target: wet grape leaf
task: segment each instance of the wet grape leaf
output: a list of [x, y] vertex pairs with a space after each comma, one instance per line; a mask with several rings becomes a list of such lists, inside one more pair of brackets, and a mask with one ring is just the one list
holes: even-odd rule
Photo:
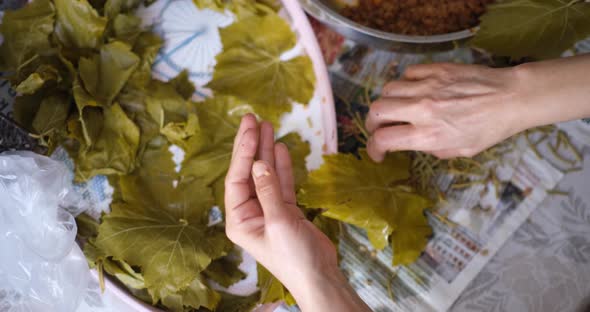
[[140, 0], [107, 0], [104, 5], [104, 15], [110, 18], [116, 17], [120, 13], [127, 13], [138, 7], [144, 1]]
[[310, 154], [311, 150], [309, 143], [307, 141], [303, 141], [300, 135], [296, 133], [290, 133], [278, 139], [277, 141], [284, 143], [288, 148], [291, 157], [294, 177], [296, 189], [300, 187], [306, 179], [308, 174], [306, 163], [306, 157]]
[[212, 79], [207, 86], [217, 92], [236, 96], [248, 102], [262, 119], [272, 121], [276, 126], [281, 115], [291, 110], [291, 101], [307, 104], [313, 95], [315, 79], [311, 61], [307, 56], [297, 56], [286, 60], [282, 59], [283, 53], [293, 48], [296, 42], [295, 34], [291, 30], [287, 22], [274, 13], [263, 16], [254, 16], [239, 21], [219, 31], [223, 45], [223, 50], [216, 58], [217, 62]]
[[60, 74], [56, 68], [51, 65], [41, 64], [37, 70], [29, 75], [28, 77], [17, 85], [16, 90], [19, 94], [32, 94], [36, 92], [44, 86], [46, 82], [50, 81], [54, 81], [58, 82], [61, 78]]
[[127, 43], [133, 45], [136, 41], [142, 31], [141, 26], [141, 18], [134, 15], [118, 14], [112, 21], [112, 25], [113, 37], [119, 40]]
[[32, 127], [36, 132], [38, 134], [43, 136], [50, 134], [50, 132], [59, 128], [65, 128], [70, 106], [69, 98], [63, 94], [54, 94], [43, 99], [32, 123]]
[[79, 61], [79, 69], [84, 88], [101, 106], [109, 106], [121, 90], [138, 65], [140, 60], [138, 56], [132, 52], [130, 46], [120, 41], [115, 41], [101, 47], [99, 54], [94, 54], [89, 58], [81, 58]]
[[285, 286], [275, 277], [263, 266], [261, 264], [257, 264], [258, 279], [258, 283], [257, 285], [260, 290], [260, 304], [271, 303], [280, 301], [284, 301], [289, 305], [296, 304], [295, 300]]
[[417, 201], [408, 201], [407, 203], [414, 206], [409, 206], [404, 209], [400, 209], [396, 217], [398, 226], [391, 236], [391, 244], [393, 252], [393, 256], [392, 263], [394, 266], [399, 265], [406, 265], [415, 261], [420, 255], [427, 243], [429, 238], [432, 234], [432, 229], [423, 214], [415, 212], [423, 209], [423, 204]]
[[[196, 306], [196, 300], [203, 300], [198, 304], [206, 306], [212, 303], [208, 288], [204, 289], [201, 282], [196, 280], [204, 269], [215, 259], [225, 255], [232, 246], [222, 229], [217, 227], [208, 227], [208, 214], [212, 204], [211, 190], [203, 185], [201, 181], [180, 175], [177, 171], [167, 144], [155, 142], [146, 152], [140, 168], [131, 175], [120, 176], [115, 187], [120, 189], [121, 199], [111, 205], [111, 214], [104, 215], [95, 244], [108, 255], [134, 265], [141, 267], [146, 286], [155, 303], [160, 299], [165, 305], [176, 306], [179, 300], [192, 301], [191, 306]], [[187, 287], [194, 288], [195, 293], [184, 293]]]
[[[200, 103], [195, 104], [201, 127], [198, 135], [192, 137], [187, 144], [186, 154], [182, 170], [184, 173], [202, 181], [207, 185], [215, 186], [214, 193], [219, 194], [223, 194], [223, 182], [217, 182], [223, 180], [228, 169], [233, 147], [233, 141], [239, 127], [241, 117], [247, 113], [252, 112], [252, 108], [236, 98], [227, 96], [217, 96]], [[223, 207], [223, 202], [220, 197], [216, 196], [216, 205]]]
[[214, 260], [204, 272], [204, 276], [222, 286], [223, 287], [227, 288], [236, 283], [246, 278], [246, 273], [240, 270], [239, 266], [242, 261], [241, 251], [239, 251], [234, 248], [227, 256]]
[[41, 92], [29, 95], [16, 96], [13, 108], [13, 116], [15, 121], [22, 127], [30, 132], [34, 132], [32, 124], [35, 117], [45, 94]]
[[[416, 219], [425, 219], [422, 211], [430, 205], [428, 200], [418, 195], [405, 185], [409, 176], [410, 159], [403, 153], [392, 153], [387, 156], [383, 163], [378, 164], [371, 161], [365, 151], [359, 151], [360, 159], [351, 154], [339, 154], [323, 156], [325, 163], [317, 170], [311, 172], [299, 192], [298, 202], [307, 207], [327, 209], [323, 212], [324, 216], [345, 222], [365, 229], [370, 241], [375, 248], [382, 249], [388, 244], [388, 239], [391, 234], [404, 236], [411, 234], [406, 231], [413, 231], [412, 226], [416, 224]], [[413, 241], [412, 245], [404, 244], [404, 248], [421, 251], [424, 247], [422, 242]], [[398, 248], [398, 254], [407, 252]], [[402, 224], [404, 219], [410, 224]], [[399, 216], [404, 216], [403, 220]]]
[[482, 48], [496, 55], [514, 57], [512, 58], [531, 57], [539, 59], [557, 57], [563, 52], [571, 47], [578, 41], [590, 36], [590, 3], [579, 1], [541, 0], [513, 0], [497, 2], [487, 6], [487, 11], [481, 18], [480, 28], [471, 42], [473, 46]]
[[11, 10], [4, 11], [4, 15], [0, 27], [0, 32], [3, 37], [3, 42], [0, 46], [0, 70], [15, 70], [39, 53], [44, 52], [50, 49], [49, 35], [53, 32], [53, 26], [55, 18], [55, 8], [49, 0], [36, 0], [28, 4], [21, 9], [13, 11]]
[[[80, 151], [76, 158], [76, 181], [85, 181], [94, 176], [100, 174], [106, 175], [115, 174], [119, 175], [130, 173], [135, 167], [135, 159], [138, 147], [140, 134], [137, 126], [128, 118], [119, 105], [115, 103], [111, 106], [102, 110], [103, 122], [98, 134], [95, 134], [96, 138], [92, 145]], [[101, 120], [96, 117], [91, 119], [87, 119], [86, 122], [94, 126], [94, 123], [100, 123]]]
[[194, 279], [187, 288], [176, 293], [163, 296], [161, 300], [163, 305], [174, 312], [184, 312], [188, 307], [197, 309], [201, 306], [210, 310], [215, 310], [221, 298], [220, 294], [207, 286], [201, 277]]
[[54, 33], [58, 40], [65, 46], [70, 48], [87, 49], [98, 48], [102, 43], [103, 34], [105, 30], [107, 22], [106, 18], [100, 16], [94, 8], [89, 4], [87, 0], [54, 0], [57, 14], [57, 19]]
[[145, 282], [143, 276], [139, 273], [134, 270], [129, 264], [124, 261], [111, 259], [112, 258], [107, 258], [102, 261], [103, 269], [110, 275], [115, 277], [128, 288], [139, 289], [145, 289]]

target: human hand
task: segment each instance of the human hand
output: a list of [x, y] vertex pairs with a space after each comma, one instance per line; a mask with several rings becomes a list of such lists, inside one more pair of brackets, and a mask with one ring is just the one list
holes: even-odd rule
[[[336, 249], [329, 239], [307, 219], [296, 205], [292, 164], [287, 147], [281, 143], [275, 144], [272, 124], [263, 121], [259, 126], [253, 115], [247, 115], [243, 118], [235, 139], [231, 163], [225, 182], [226, 231], [229, 238], [247, 251], [285, 285], [291, 292], [303, 310], [321, 311], [322, 301], [330, 297], [334, 300], [346, 302], [351, 300], [339, 298], [343, 291], [350, 292], [350, 288], [338, 267]], [[326, 311], [334, 307], [325, 305]]]
[[532, 125], [526, 120], [527, 108], [522, 91], [526, 89], [520, 72], [514, 68], [496, 69], [474, 65], [448, 64], [422, 64], [408, 67], [401, 79], [391, 82], [384, 87], [380, 98], [372, 104], [366, 121], [367, 130], [371, 134], [367, 146], [368, 155], [376, 161], [382, 161], [387, 151], [416, 150], [430, 153], [440, 158], [447, 158], [460, 156], [470, 157], [523, 130]]

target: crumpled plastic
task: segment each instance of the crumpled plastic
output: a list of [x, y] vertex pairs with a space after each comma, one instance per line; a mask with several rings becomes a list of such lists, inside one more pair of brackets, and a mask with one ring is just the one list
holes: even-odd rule
[[72, 174], [62, 163], [31, 152], [10, 152], [0, 154], [0, 311], [16, 312], [27, 311], [60, 312], [75, 311], [84, 298], [90, 278], [89, 268], [83, 253], [75, 241], [77, 229], [74, 216], [80, 213], [79, 204], [83, 199], [72, 189]]

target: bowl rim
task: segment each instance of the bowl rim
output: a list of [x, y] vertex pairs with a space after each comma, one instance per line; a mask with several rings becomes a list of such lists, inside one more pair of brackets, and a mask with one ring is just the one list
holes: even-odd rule
[[[308, 13], [320, 21], [339, 27], [347, 27], [368, 36], [375, 37], [383, 40], [407, 43], [416, 44], [441, 43], [459, 40], [463, 40], [473, 36], [480, 26], [478, 26], [454, 32], [442, 34], [424, 36], [418, 35], [406, 35], [387, 32], [362, 25], [342, 15], [332, 8], [318, 0], [299, 0]], [[329, 17], [330, 19], [326, 20], [317, 14], [313, 8], [314, 6]]]

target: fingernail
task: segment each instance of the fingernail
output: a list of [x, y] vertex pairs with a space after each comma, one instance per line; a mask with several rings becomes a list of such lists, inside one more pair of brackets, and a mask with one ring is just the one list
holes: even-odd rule
[[259, 178], [264, 176], [268, 176], [270, 175], [270, 171], [269, 173], [267, 166], [264, 162], [260, 161], [258, 161], [253, 164], [253, 166], [252, 171], [255, 178]]

